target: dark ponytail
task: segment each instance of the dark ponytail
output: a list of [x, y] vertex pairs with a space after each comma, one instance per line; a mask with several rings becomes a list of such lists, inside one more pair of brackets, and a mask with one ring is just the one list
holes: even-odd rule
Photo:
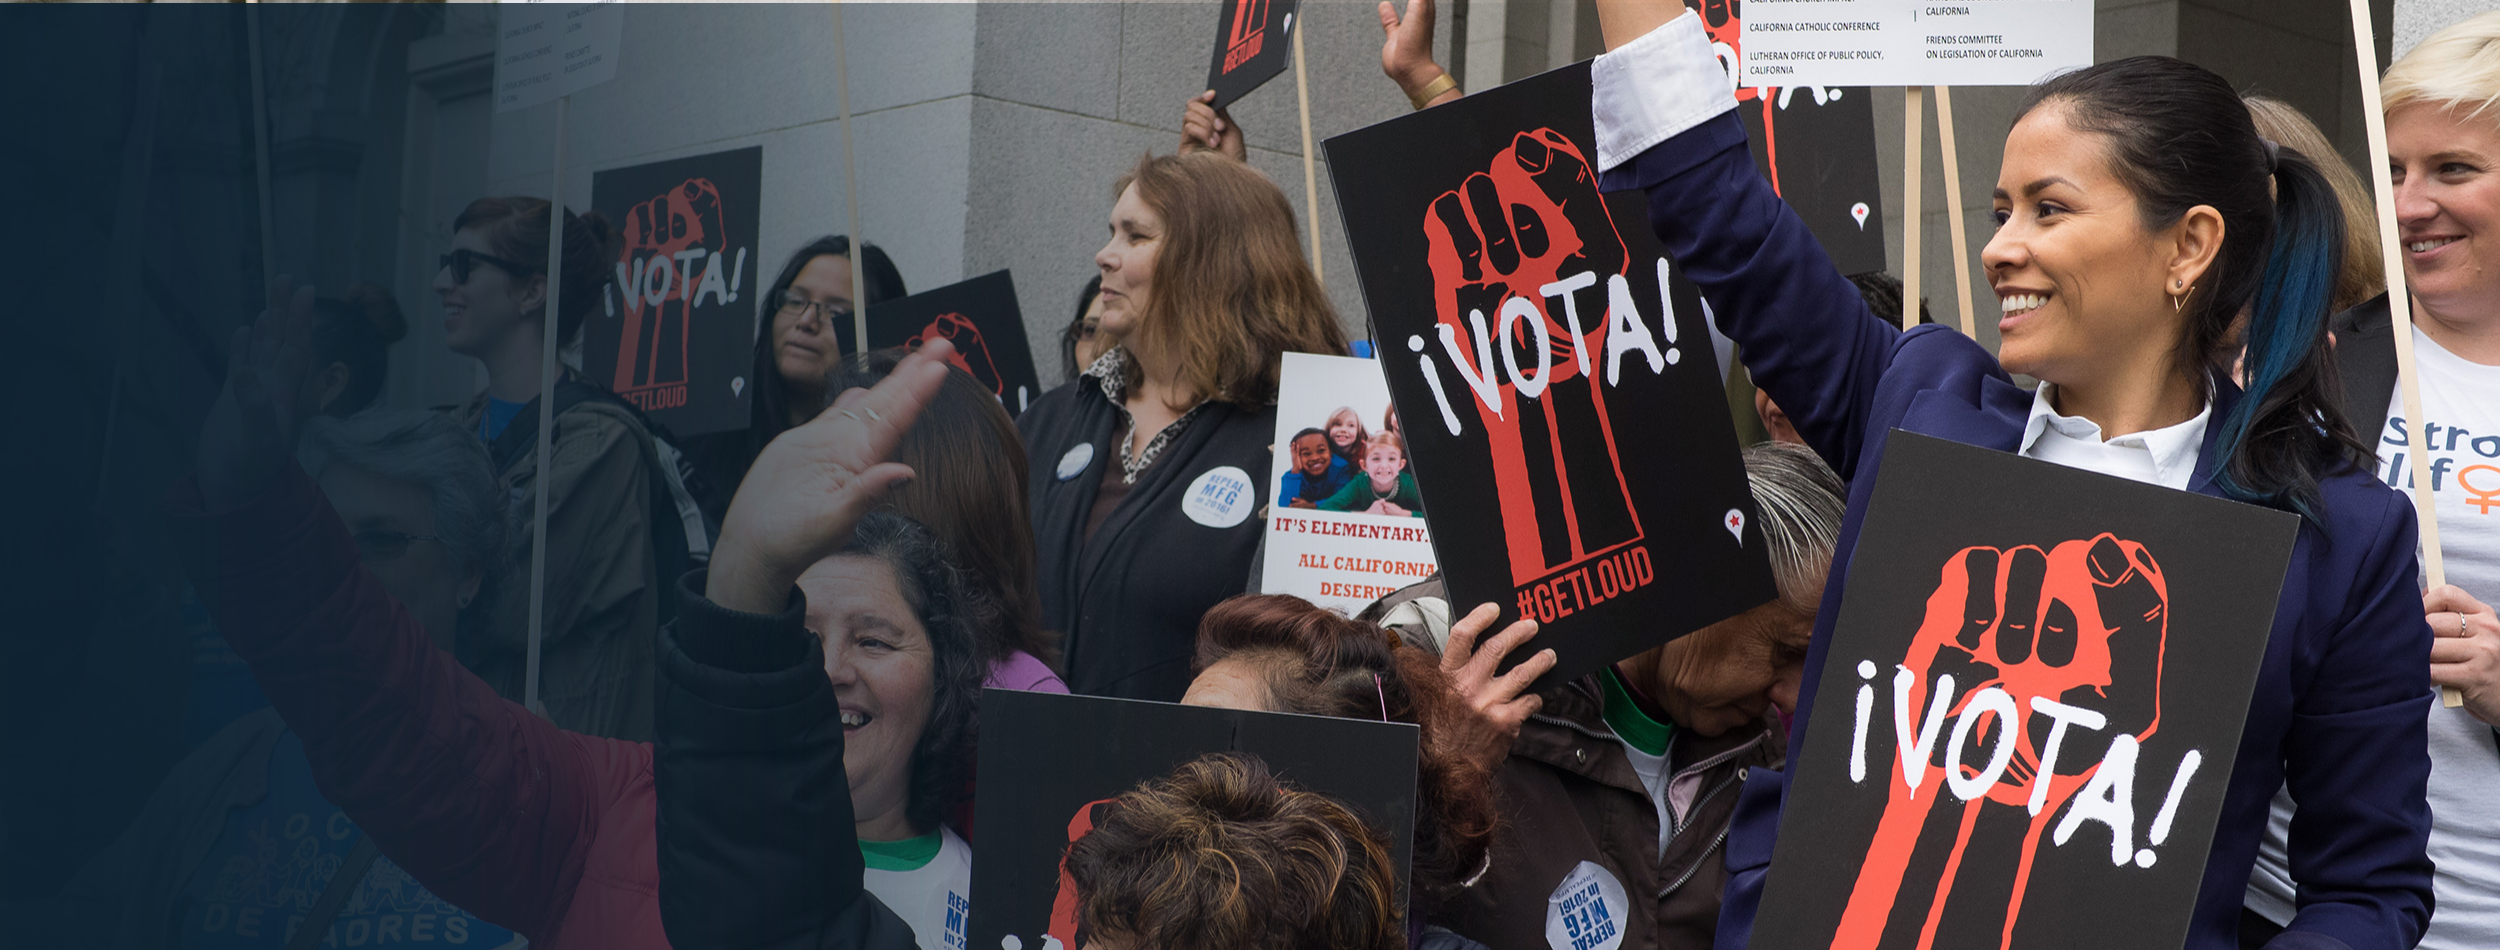
[[2141, 55], [2060, 75], [2033, 88], [2016, 119], [2043, 105], [2061, 107], [2073, 128], [2102, 135], [2110, 144], [2112, 170], [2138, 200], [2145, 228], [2167, 229], [2197, 205], [2211, 206], [2224, 218], [2224, 246], [2187, 298], [2178, 368], [2202, 375], [2224, 358], [2239, 316], [2247, 313], [2246, 391], [2228, 416], [2218, 420], [2216, 483], [2232, 498], [2300, 512], [2315, 522], [2320, 478], [2345, 466], [2364, 467], [2369, 454], [2342, 414], [2326, 332], [2330, 298], [2345, 248], [2344, 219], [2331, 186], [2308, 157], [2260, 138], [2243, 102], [2225, 79], [2203, 68], [2172, 58]]
[[320, 365], [336, 363], [346, 366], [349, 380], [339, 396], [324, 409], [326, 414], [343, 419], [370, 406], [378, 396], [387, 372], [388, 347], [406, 335], [407, 323], [396, 301], [381, 286], [368, 282], [353, 286], [343, 298], [322, 297], [315, 300], [314, 356]]

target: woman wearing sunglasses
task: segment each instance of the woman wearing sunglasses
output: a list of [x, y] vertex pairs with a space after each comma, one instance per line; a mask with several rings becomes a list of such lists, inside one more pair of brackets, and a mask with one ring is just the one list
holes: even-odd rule
[[[633, 412], [611, 399], [569, 398], [559, 389], [548, 484], [547, 551], [539, 692], [543, 713], [563, 728], [611, 738], [649, 739], [652, 719], [653, 641], [662, 606], [650, 506], [652, 485], [652, 438]], [[488, 197], [473, 202], [454, 220], [454, 237], [431, 286], [442, 302], [445, 335], [452, 351], [484, 363], [488, 385], [453, 414], [488, 447], [510, 495], [516, 564], [528, 564], [533, 543], [537, 424], [548, 282], [549, 202], [529, 197]], [[531, 600], [524, 585], [511, 585], [515, 593], [484, 604], [490, 616], [458, 644], [460, 660], [507, 699], [525, 696]], [[567, 213], [557, 340], [569, 343], [603, 296], [618, 249], [618, 237], [603, 217]], [[559, 387], [586, 385], [560, 370]]]

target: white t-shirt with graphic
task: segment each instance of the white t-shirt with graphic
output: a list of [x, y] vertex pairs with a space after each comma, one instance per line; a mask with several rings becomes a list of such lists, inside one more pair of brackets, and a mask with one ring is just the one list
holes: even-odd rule
[[942, 840], [938, 851], [928, 862], [912, 870], [881, 870], [872, 866], [864, 874], [864, 887], [912, 928], [921, 950], [964, 950], [968, 945], [968, 920], [972, 850], [953, 830], [940, 825]]
[[[2416, 440], [2399, 392], [2391, 391], [2388, 417], [2376, 443], [2379, 478], [2410, 495], [2418, 489], [2411, 472], [2415, 450], [2427, 454], [2447, 581], [2488, 604], [2500, 598], [2500, 367], [2469, 363], [2415, 329], [2416, 363], [2427, 422]], [[2427, 795], [2434, 819], [2428, 849], [2433, 862], [2436, 911], [2419, 945], [2424, 950], [2462, 950], [2491, 947], [2500, 929], [2500, 793], [2500, 746], [2491, 727], [2461, 708], [2446, 708], [2434, 693], [2425, 697], [2432, 768]], [[2296, 907], [2284, 852], [2293, 803], [2279, 793], [2249, 888], [2248, 906], [2279, 923], [2288, 921]]]

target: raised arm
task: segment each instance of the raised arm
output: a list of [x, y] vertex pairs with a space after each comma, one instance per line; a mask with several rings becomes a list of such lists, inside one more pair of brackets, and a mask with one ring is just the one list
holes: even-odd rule
[[292, 301], [234, 336], [226, 387], [204, 425], [198, 470], [172, 488], [164, 505], [171, 540], [211, 616], [304, 745], [323, 795], [346, 812], [397, 863], [442, 898], [534, 940], [546, 938], [581, 876], [600, 812], [642, 775], [640, 746], [568, 734], [501, 698], [444, 652], [361, 564], [355, 542], [313, 482], [291, 458], [293, 405], [309, 360], [312, 296], [280, 283], [270, 299]]
[[1852, 476], [1873, 407], [1874, 391], [1902, 334], [1869, 312], [1855, 286], [1839, 273], [1806, 227], [1754, 168], [1729, 84], [1700, 21], [1674, 0], [1612, 0], [1598, 5], [1609, 51], [1593, 63], [1594, 115], [1602, 187], [1609, 191], [1638, 188], [1648, 192], [1651, 226], [1710, 306], [1719, 330], [1736, 341], [1757, 385], [1776, 400], [1806, 439], [1845, 479]]

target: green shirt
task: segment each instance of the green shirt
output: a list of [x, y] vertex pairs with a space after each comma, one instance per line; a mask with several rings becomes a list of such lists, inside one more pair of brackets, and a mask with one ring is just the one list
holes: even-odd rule
[[1660, 721], [1649, 716], [1621, 682], [1611, 666], [1600, 670], [1602, 689], [1602, 718], [1626, 744], [1650, 756], [1666, 756], [1676, 726], [1670, 721]]
[[[1333, 496], [1316, 504], [1319, 510], [1347, 512], [1362, 512], [1383, 497], [1374, 490], [1370, 475], [1358, 471], [1353, 480]], [[1385, 499], [1404, 508], [1414, 517], [1423, 517], [1422, 501], [1411, 471], [1401, 470], [1398, 476], [1396, 491]]]
[[940, 851], [943, 841], [941, 833], [934, 832], [918, 837], [890, 842], [858, 841], [867, 869], [900, 872], [914, 871], [926, 866]]

